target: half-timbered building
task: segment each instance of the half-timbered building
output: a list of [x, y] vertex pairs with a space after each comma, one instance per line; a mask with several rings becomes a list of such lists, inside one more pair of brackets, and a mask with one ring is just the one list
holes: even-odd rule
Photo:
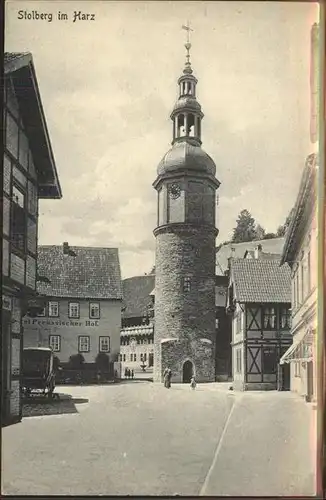
[[23, 344], [23, 335], [22, 318], [28, 309], [32, 315], [40, 306], [36, 298], [37, 265], [38, 199], [60, 199], [62, 195], [44, 114], [33, 61], [31, 54], [6, 53], [4, 60], [4, 125], [3, 129], [4, 147], [3, 172], [2, 249], [2, 375], [1, 420], [3, 425], [19, 421], [22, 415], [21, 398], [21, 356]]
[[[229, 281], [227, 305], [227, 309], [232, 318], [232, 350], [233, 384], [234, 389], [247, 390], [261, 390], [276, 389], [278, 385], [278, 364], [281, 357], [293, 341], [290, 333], [291, 323], [291, 291], [290, 270], [287, 265], [280, 267], [279, 260], [275, 258], [270, 260], [255, 258], [229, 258]], [[286, 384], [286, 375], [283, 374], [283, 384]]]

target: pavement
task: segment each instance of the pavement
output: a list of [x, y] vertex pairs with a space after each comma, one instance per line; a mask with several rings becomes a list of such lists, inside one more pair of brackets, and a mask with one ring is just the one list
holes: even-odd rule
[[227, 390], [231, 384], [218, 383], [198, 385], [194, 392], [187, 385], [173, 384], [170, 390], [159, 384], [134, 380], [119, 384], [100, 386], [57, 387], [60, 398], [51, 402], [38, 399], [24, 406], [24, 417], [21, 423], [2, 429], [2, 494], [13, 495], [199, 495], [265, 496], [292, 495], [314, 496], [314, 467], [315, 419], [316, 413], [311, 406], [292, 393], [275, 391], [239, 393]]

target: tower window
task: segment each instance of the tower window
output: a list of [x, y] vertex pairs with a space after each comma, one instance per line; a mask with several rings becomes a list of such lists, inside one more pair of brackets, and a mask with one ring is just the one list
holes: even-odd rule
[[181, 137], [185, 135], [185, 122], [184, 115], [182, 114], [178, 116], [177, 121], [178, 119], [177, 126], [177, 137]]
[[195, 118], [193, 114], [188, 114], [187, 119], [187, 128], [186, 135], [190, 135], [188, 136], [193, 137], [195, 136]]
[[186, 292], [190, 292], [191, 290], [191, 281], [190, 277], [185, 277], [183, 281], [183, 291]]

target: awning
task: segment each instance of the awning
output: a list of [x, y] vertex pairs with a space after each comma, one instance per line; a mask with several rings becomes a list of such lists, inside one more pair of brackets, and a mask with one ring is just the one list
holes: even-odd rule
[[307, 362], [313, 360], [312, 348], [314, 336], [314, 331], [310, 328], [298, 339], [296, 339], [286, 352], [283, 355], [280, 360], [280, 364], [288, 363], [292, 362], [303, 361]]

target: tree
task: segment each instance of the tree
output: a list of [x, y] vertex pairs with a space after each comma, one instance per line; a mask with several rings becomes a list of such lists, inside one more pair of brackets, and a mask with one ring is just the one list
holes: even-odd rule
[[257, 235], [256, 226], [255, 220], [247, 209], [243, 209], [240, 213], [237, 219], [237, 226], [233, 230], [232, 242], [236, 243], [252, 241], [256, 239]]
[[256, 233], [255, 240], [261, 240], [265, 238], [265, 229], [259, 224], [257, 224], [255, 228]]
[[294, 208], [292, 208], [285, 220], [284, 224], [279, 226], [276, 233], [278, 237], [282, 237], [286, 235], [287, 230], [291, 222], [294, 212]]

